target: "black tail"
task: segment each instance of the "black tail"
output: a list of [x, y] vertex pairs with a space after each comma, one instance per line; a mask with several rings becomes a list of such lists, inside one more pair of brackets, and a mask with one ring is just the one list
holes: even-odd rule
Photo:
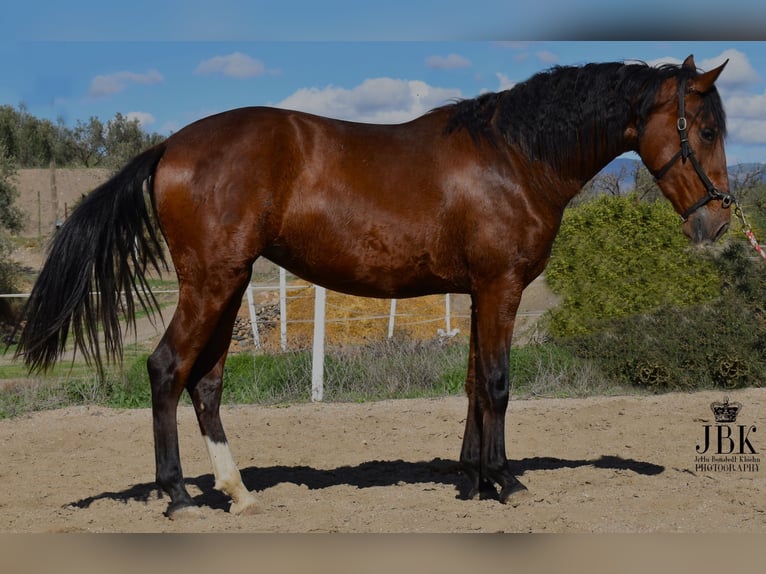
[[33, 371], [45, 370], [52, 366], [64, 351], [70, 328], [73, 333], [75, 345], [89, 363], [94, 362], [103, 375], [103, 363], [99, 338], [99, 324], [103, 330], [104, 348], [108, 360], [122, 360], [122, 335], [119, 316], [123, 312], [129, 325], [135, 327], [136, 299], [150, 315], [159, 307], [146, 281], [145, 272], [150, 264], [158, 271], [167, 267], [156, 225], [153, 221], [144, 196], [144, 181], [152, 194], [152, 177], [165, 150], [164, 142], [148, 150], [136, 157], [114, 177], [90, 193], [74, 211], [54, 237], [45, 263], [20, 318], [17, 329], [21, 328], [16, 356], [23, 356], [25, 364]]

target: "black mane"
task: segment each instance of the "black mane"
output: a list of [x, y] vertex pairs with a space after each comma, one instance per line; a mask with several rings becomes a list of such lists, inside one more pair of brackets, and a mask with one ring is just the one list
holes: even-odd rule
[[[497, 146], [499, 136], [509, 144], [518, 146], [533, 160], [545, 161], [560, 169], [574, 161], [582, 165], [595, 153], [618, 154], [623, 152], [625, 127], [634, 120], [641, 133], [645, 120], [653, 105], [660, 85], [670, 77], [695, 77], [696, 71], [676, 65], [652, 67], [642, 63], [612, 63], [586, 64], [580, 67], [558, 66], [537, 74], [528, 80], [502, 92], [484, 94], [472, 99], [459, 101], [440, 109], [451, 109], [451, 116], [446, 129], [448, 134], [465, 128], [477, 144], [483, 139]], [[725, 116], [718, 92], [714, 89], [705, 94], [704, 113], [711, 116], [725, 135]]]

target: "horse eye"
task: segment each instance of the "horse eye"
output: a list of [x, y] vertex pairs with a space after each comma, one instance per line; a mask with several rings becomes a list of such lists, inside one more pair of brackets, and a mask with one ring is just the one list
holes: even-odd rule
[[700, 133], [701, 133], [701, 137], [708, 142], [712, 142], [711, 143], [715, 140], [716, 136], [716, 130], [715, 130], [711, 128], [703, 128]]

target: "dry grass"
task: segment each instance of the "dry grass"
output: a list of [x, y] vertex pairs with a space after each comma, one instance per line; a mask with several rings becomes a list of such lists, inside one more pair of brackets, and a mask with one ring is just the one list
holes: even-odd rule
[[[327, 346], [360, 345], [385, 339], [388, 335], [389, 324], [390, 300], [356, 297], [327, 290], [326, 313], [326, 342]], [[418, 340], [430, 340], [438, 337], [446, 328], [444, 294], [397, 300], [394, 336]], [[310, 347], [313, 336], [315, 291], [307, 282], [297, 281], [291, 285], [304, 285], [303, 289], [291, 291], [287, 301], [288, 345], [290, 349]], [[461, 334], [469, 334], [469, 316], [455, 311], [454, 306], [450, 316], [450, 329], [458, 328]], [[262, 343], [267, 351], [280, 348], [278, 323], [262, 334]]]

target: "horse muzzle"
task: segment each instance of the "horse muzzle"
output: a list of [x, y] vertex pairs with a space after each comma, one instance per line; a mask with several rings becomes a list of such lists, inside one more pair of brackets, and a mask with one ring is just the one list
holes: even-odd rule
[[698, 210], [685, 220], [682, 228], [685, 235], [695, 244], [713, 243], [719, 240], [726, 232], [730, 228], [731, 208], [720, 206], [714, 209], [709, 205], [704, 208]]

